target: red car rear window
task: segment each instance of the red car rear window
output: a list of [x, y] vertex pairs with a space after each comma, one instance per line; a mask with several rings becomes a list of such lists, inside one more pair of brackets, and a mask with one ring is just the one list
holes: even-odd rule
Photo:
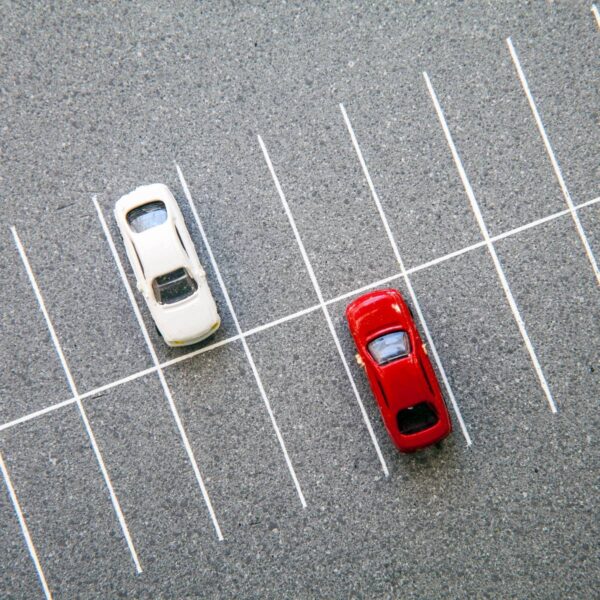
[[400, 410], [397, 415], [397, 423], [400, 433], [407, 435], [417, 433], [431, 427], [437, 423], [439, 419], [437, 414], [432, 406], [428, 402], [423, 402], [406, 409]]

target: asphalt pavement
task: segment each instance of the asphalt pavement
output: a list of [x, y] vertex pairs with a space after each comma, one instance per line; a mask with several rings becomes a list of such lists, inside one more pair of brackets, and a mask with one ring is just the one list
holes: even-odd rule
[[[589, 2], [327, 2], [83, 4], [0, 3], [0, 461], [0, 598], [522, 598], [596, 598], [600, 587], [599, 480], [600, 312], [597, 264], [600, 260], [599, 79], [600, 17]], [[178, 199], [223, 319], [218, 334], [194, 348], [170, 349], [161, 341], [139, 294], [133, 291], [143, 322], [138, 321], [108, 241], [112, 239], [131, 286], [136, 288], [111, 210], [118, 198], [141, 184], [165, 182]], [[344, 309], [363, 289], [396, 287], [422, 315], [421, 330], [429, 334], [455, 431], [442, 446], [411, 455], [399, 455], [387, 436], [346, 326]], [[211, 250], [203, 240], [191, 207], [196, 209]]]

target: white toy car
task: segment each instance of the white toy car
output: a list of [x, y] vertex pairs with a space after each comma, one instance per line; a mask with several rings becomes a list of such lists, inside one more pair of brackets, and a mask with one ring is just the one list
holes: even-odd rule
[[182, 346], [196, 343], [213, 334], [220, 325], [220, 318], [203, 269], [201, 265], [177, 203], [167, 186], [160, 184], [144, 185], [120, 198], [115, 205], [115, 217], [124, 241], [127, 254], [135, 275], [138, 289], [143, 295], [160, 334], [169, 346]]

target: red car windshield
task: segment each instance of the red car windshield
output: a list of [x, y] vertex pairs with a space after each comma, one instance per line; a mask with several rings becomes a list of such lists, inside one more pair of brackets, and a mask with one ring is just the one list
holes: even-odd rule
[[368, 345], [368, 351], [374, 359], [380, 366], [406, 356], [410, 353], [410, 344], [408, 334], [404, 331], [396, 331], [379, 337], [372, 341]]

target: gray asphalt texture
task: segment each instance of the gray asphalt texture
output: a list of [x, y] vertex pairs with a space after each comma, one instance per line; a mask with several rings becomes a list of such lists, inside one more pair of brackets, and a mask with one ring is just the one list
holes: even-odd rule
[[[244, 331], [316, 304], [317, 298], [258, 143], [257, 134], [264, 138], [326, 301], [399, 271], [338, 106], [345, 105], [407, 268], [413, 267], [483, 240], [421, 75], [426, 70], [436, 90], [491, 236], [565, 209], [565, 203], [504, 41], [511, 35], [575, 205], [600, 197], [597, 63], [600, 37], [588, 2], [247, 3], [97, 4], [38, 5], [5, 1], [0, 4], [0, 340], [0, 425], [71, 397], [67, 382], [13, 241], [10, 225], [18, 229], [80, 393], [153, 366], [91, 201], [96, 194], [124, 260], [111, 209], [121, 195], [144, 183], [165, 182], [180, 202], [224, 321], [213, 342], [237, 333], [176, 174], [176, 160], [185, 176]], [[353, 362], [354, 348], [343, 317], [347, 299], [328, 308], [391, 474], [385, 478], [322, 311], [318, 310], [247, 338], [307, 502], [302, 508], [241, 342], [232, 342], [164, 370], [225, 538], [219, 542], [155, 372], [83, 401], [144, 571], [137, 574], [76, 406], [72, 404], [0, 432], [0, 448], [54, 598], [593, 598], [600, 588], [598, 415], [600, 314], [596, 281], [571, 217], [567, 215], [496, 242], [497, 252], [559, 409], [552, 415], [485, 246], [415, 273], [410, 277], [474, 444], [467, 447], [453, 412], [454, 433], [441, 447], [410, 456], [398, 454], [387, 437], [363, 373]], [[7, 490], [0, 484], [0, 598], [44, 598]], [[600, 259], [600, 203], [578, 211], [596, 256]], [[161, 361], [189, 351], [167, 349], [155, 333], [141, 298], [136, 296]], [[391, 283], [407, 295], [400, 278]]]

